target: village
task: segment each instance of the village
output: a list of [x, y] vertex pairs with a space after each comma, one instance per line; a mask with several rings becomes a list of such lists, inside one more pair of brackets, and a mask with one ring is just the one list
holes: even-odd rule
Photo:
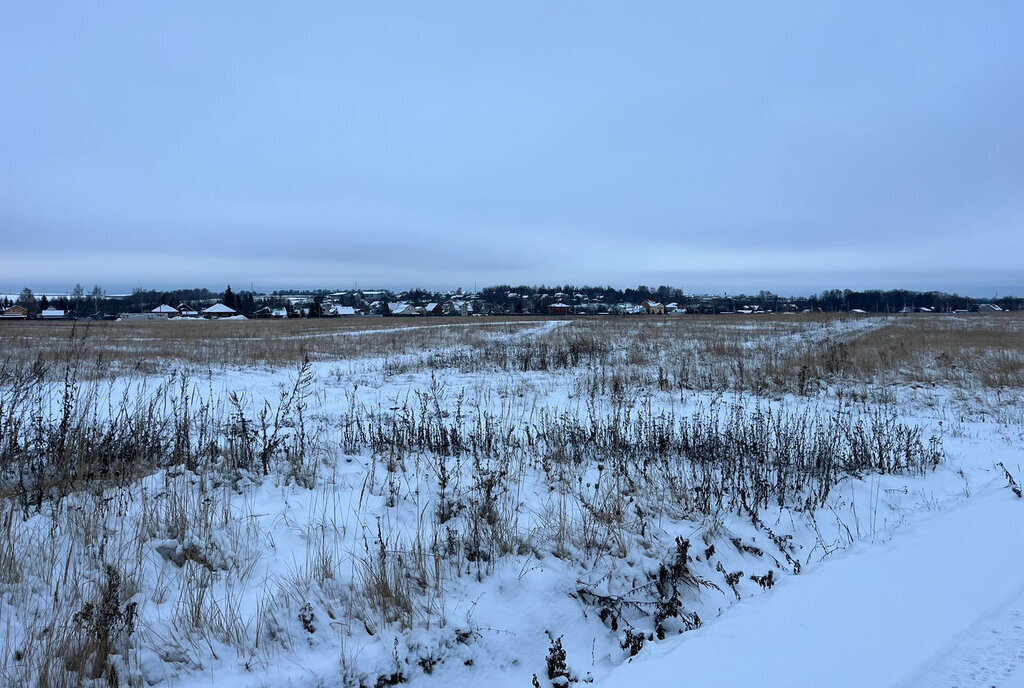
[[38, 297], [27, 287], [19, 294], [0, 295], [0, 321], [25, 320], [61, 321], [74, 320], [144, 321], [174, 319], [226, 320], [312, 318], [509, 316], [666, 315], [700, 314], [733, 315], [790, 314], [820, 312], [879, 313], [995, 313], [1022, 309], [1021, 299], [1011, 297], [987, 300], [930, 292], [856, 292], [833, 290], [809, 297], [782, 298], [764, 290], [756, 295], [686, 295], [680, 290], [663, 286], [655, 290], [643, 287], [621, 291], [608, 288], [549, 290], [542, 287], [490, 287], [478, 292], [430, 292], [420, 289], [398, 292], [387, 290], [364, 290], [255, 293], [251, 291], [234, 293], [229, 285], [223, 294], [202, 289], [165, 292], [137, 290], [131, 294], [109, 295], [96, 291], [85, 297], [78, 286], [72, 294], [44, 293]]

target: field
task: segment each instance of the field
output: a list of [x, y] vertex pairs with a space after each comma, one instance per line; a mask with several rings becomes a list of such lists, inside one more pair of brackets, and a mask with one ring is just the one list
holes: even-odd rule
[[[1024, 510], [1024, 318], [1014, 314], [879, 316], [805, 314], [752, 316], [93, 323], [0, 323], [0, 683], [13, 686], [225, 686], [556, 685], [692, 679], [707, 685], [733, 685], [721, 677], [737, 667], [764, 674], [771, 660], [715, 636], [757, 631], [765, 642], [790, 619], [814, 627], [800, 594], [873, 599], [876, 589], [844, 580], [844, 571], [868, 581], [880, 568], [866, 563], [913, 551], [917, 563], [957, 524], [1001, 522], [966, 536], [977, 544], [949, 543], [948, 565], [960, 590], [989, 589], [992, 599], [961, 593], [965, 610], [939, 634], [919, 601], [903, 631], [932, 639], [891, 657], [858, 657], [904, 685], [967, 685], [965, 663], [935, 664], [934, 653], [953, 658], [944, 642], [969, 646], [995, 625], [1004, 645], [984, 645], [1006, 671], [978, 681], [1021, 680], [1018, 636], [1024, 607], [1011, 515]], [[902, 627], [878, 619], [844, 625], [849, 637], [812, 632], [792, 658]], [[906, 564], [925, 600], [942, 608], [941, 572]], [[690, 648], [723, 660], [686, 663], [683, 675], [670, 653]], [[985, 582], [985, 565], [1006, 552], [1005, 580]], [[1021, 614], [1004, 618], [985, 611], [999, 600]]]

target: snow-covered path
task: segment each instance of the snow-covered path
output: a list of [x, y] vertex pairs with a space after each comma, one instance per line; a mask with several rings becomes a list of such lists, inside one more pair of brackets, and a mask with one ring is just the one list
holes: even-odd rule
[[955, 508], [923, 518], [898, 531], [890, 542], [859, 544], [799, 577], [784, 580], [771, 592], [744, 601], [704, 628], [646, 650], [630, 664], [619, 667], [598, 684], [608, 687], [650, 685], [883, 687], [938, 686], [1024, 688], [1024, 502], [1005, 489], [991, 489]]

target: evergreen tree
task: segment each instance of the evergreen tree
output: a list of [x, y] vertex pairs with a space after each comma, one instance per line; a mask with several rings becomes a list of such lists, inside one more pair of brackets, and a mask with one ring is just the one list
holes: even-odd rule
[[311, 318], [316, 317], [321, 317], [323, 310], [322, 304], [323, 298], [322, 296], [316, 296], [308, 309], [308, 313], [307, 317]]

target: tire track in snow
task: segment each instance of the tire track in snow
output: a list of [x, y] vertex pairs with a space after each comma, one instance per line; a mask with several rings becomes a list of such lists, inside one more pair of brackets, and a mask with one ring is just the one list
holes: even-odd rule
[[1024, 549], [1020, 545], [1020, 533], [1024, 531], [1024, 504], [1001, 487], [992, 486], [956, 507], [924, 516], [895, 532], [891, 539], [876, 543], [862, 543], [799, 576], [783, 579], [771, 592], [741, 602], [702, 628], [638, 655], [630, 665], [619, 667], [598, 683], [609, 688], [643, 685], [675, 685], [681, 667], [686, 667], [688, 684], [731, 686], [780, 685], [799, 687], [861, 688], [891, 686], [914, 688], [934, 686], [1024, 688]]
[[1024, 688], [1024, 590], [1012, 599], [1005, 601], [995, 610], [980, 617], [977, 622], [967, 629], [948, 647], [934, 657], [920, 673], [902, 684], [900, 688], [1017, 688]]

